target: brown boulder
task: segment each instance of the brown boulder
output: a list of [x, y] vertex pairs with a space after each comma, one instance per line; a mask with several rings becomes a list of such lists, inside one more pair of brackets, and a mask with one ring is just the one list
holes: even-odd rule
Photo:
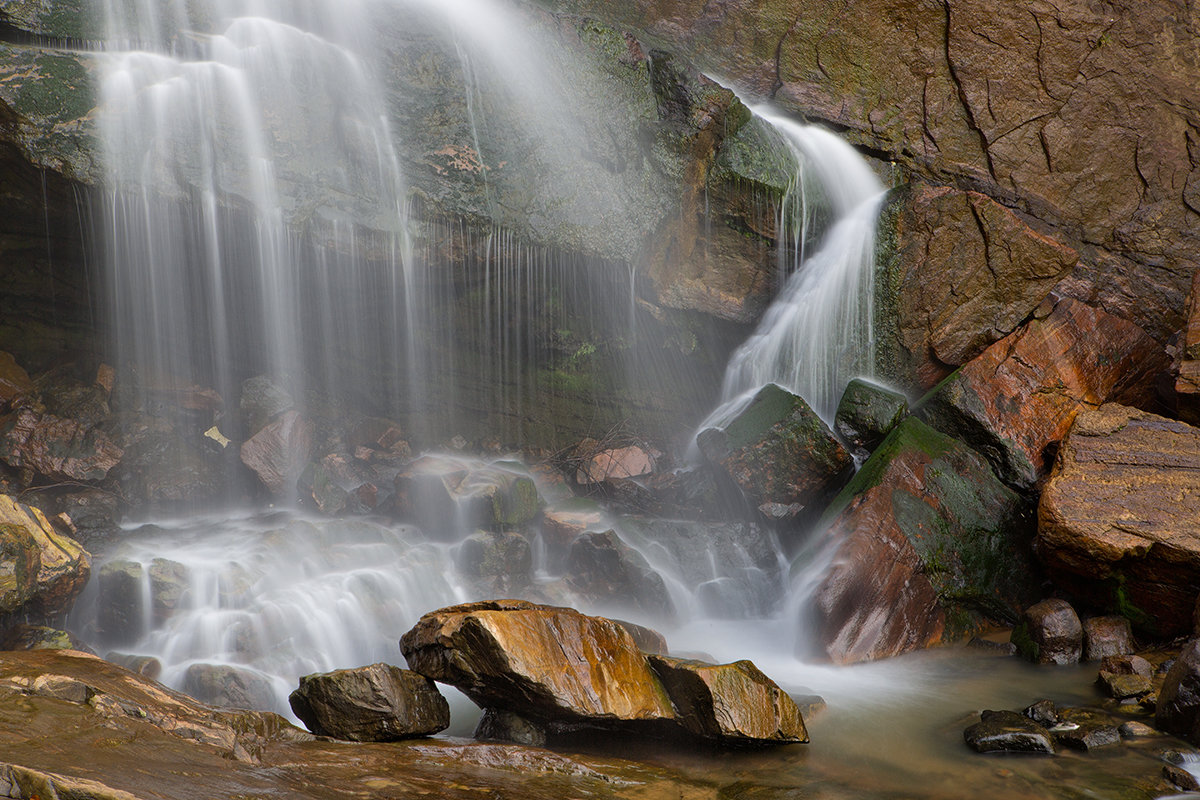
[[884, 251], [882, 267], [888, 285], [900, 287], [920, 286], [920, 290], [884, 293], [882, 302], [891, 307], [880, 344], [885, 351], [894, 351], [894, 379], [926, 391], [959, 366], [978, 356], [986, 347], [1014, 331], [1079, 260], [1076, 251], [1034, 230], [1008, 209], [982, 194], [916, 183], [893, 194], [881, 215], [881, 235], [893, 245]]
[[754, 744], [808, 742], [808, 736], [800, 710], [790, 696], [749, 661], [744, 660], [728, 664], [716, 665], [698, 661], [652, 655], [649, 659], [676, 707], [680, 723], [692, 734], [725, 743]]
[[14, 402], [31, 394], [34, 389], [33, 383], [26, 371], [18, 364], [12, 354], [7, 352], [0, 352], [0, 408], [6, 408]]
[[4, 555], [0, 559], [0, 596], [8, 599], [0, 602], [0, 613], [22, 608], [24, 612], [55, 618], [67, 613], [87, 582], [91, 571], [91, 556], [74, 540], [56, 531], [40, 510], [19, 503], [11, 497], [0, 494], [0, 536], [3, 540]]
[[1110, 401], [1149, 404], [1155, 377], [1167, 364], [1161, 347], [1135, 324], [1070, 299], [1061, 301], [985, 351], [945, 381], [921, 413], [935, 427], [962, 440], [989, 459], [1004, 482], [1021, 489], [1031, 489], [1049, 472], [1052, 449], [1066, 434], [1080, 409]]
[[665, 723], [676, 719], [671, 701], [630, 634], [619, 623], [599, 617], [589, 617], [571, 609], [536, 605], [523, 601], [499, 600], [450, 607], [426, 614], [399, 642], [411, 669], [434, 680], [455, 686], [481, 707], [511, 711], [528, 719], [570, 725], [590, 724], [616, 727], [631, 723]]
[[1012, 639], [1020, 651], [1026, 658], [1040, 664], [1055, 664], [1062, 665], [1079, 663], [1083, 649], [1083, 628], [1079, 618], [1072, 606], [1062, 599], [1052, 598], [1034, 604], [1025, 610], [1021, 623], [1013, 630]]
[[1090, 661], [1101, 661], [1109, 657], [1129, 655], [1134, 652], [1134, 644], [1129, 620], [1119, 616], [1104, 616], [1102, 617], [1091, 617], [1083, 621], [1084, 643], [1084, 659]]
[[[1034, 594], [1024, 503], [995, 478], [984, 459], [965, 445], [909, 417], [888, 436], [830, 508], [828, 536], [836, 544], [830, 567], [816, 591], [813, 601], [819, 640], [826, 656], [839, 663], [878, 659], [929, 646], [946, 635], [952, 638], [970, 634], [985, 620], [1012, 620]], [[947, 628], [947, 611], [954, 623]]]
[[1062, 587], [1095, 606], [1116, 610], [1131, 619], [1135, 626], [1154, 635], [1173, 636], [1191, 632], [1193, 607], [1200, 588], [1200, 429], [1125, 406], [1111, 404], [1081, 413], [1062, 446], [1054, 470], [1043, 491], [1038, 512], [1038, 552], [1052, 578]]
[[184, 676], [183, 691], [201, 701], [219, 707], [249, 710], [274, 710], [277, 704], [273, 688], [269, 679], [263, 675], [250, 669], [221, 664], [196, 663], [189, 667]]
[[272, 494], [285, 494], [295, 489], [296, 481], [304, 471], [312, 451], [313, 427], [298, 411], [290, 410], [263, 427], [241, 446], [241, 461], [256, 474]]
[[1193, 279], [1189, 297], [1186, 322], [1183, 330], [1177, 375], [1174, 387], [1178, 413], [1181, 418], [1193, 424], [1200, 424], [1200, 271], [1197, 271]]
[[14, 468], [28, 468], [54, 481], [98, 481], [104, 479], [112, 468], [121, 460], [124, 451], [107, 434], [93, 426], [48, 414], [40, 414], [25, 406], [0, 419], [0, 458]]
[[706, 459], [724, 469], [753, 505], [797, 503], [807, 507], [837, 490], [853, 472], [853, 460], [837, 438], [802, 398], [774, 384], [767, 384], [761, 388], [747, 406], [722, 428], [708, 428], [697, 437], [697, 444]]
[[298, 688], [289, 695], [290, 707], [313, 733], [352, 741], [390, 741], [434, 734], [448, 727], [450, 718], [448, 703], [428, 678], [387, 664], [379, 663], [363, 667], [301, 677]]

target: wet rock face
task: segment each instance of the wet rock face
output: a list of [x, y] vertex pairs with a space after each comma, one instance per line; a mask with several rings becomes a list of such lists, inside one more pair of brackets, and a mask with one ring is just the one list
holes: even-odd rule
[[313, 733], [353, 741], [388, 741], [434, 734], [448, 727], [450, 719], [449, 704], [429, 679], [407, 670], [380, 663], [360, 668], [303, 676], [298, 687], [289, 697], [291, 708]]
[[720, 665], [656, 655], [650, 657], [650, 663], [662, 681], [676, 708], [682, 725], [695, 735], [728, 743], [744, 742], [748, 744], [808, 742], [808, 736], [800, 711], [791, 697], [747, 660]]
[[1194, 744], [1200, 741], [1200, 640], [1193, 639], [1186, 644], [1167, 673], [1158, 697], [1155, 719], [1155, 724], [1160, 729], [1186, 739]]
[[1038, 552], [1054, 581], [1095, 606], [1121, 612], [1138, 628], [1155, 635], [1172, 636], [1190, 632], [1200, 569], [1200, 428], [1123, 406], [1111, 404], [1080, 414], [1059, 453], [1057, 464], [1042, 494], [1038, 514]]
[[1075, 417], [1083, 408], [1110, 401], [1149, 404], [1155, 376], [1167, 365], [1161, 348], [1141, 329], [1127, 321], [1070, 299], [1058, 302], [1048, 314], [1036, 318], [992, 346], [945, 381], [921, 412], [930, 425], [963, 440], [990, 460], [1003, 481], [1021, 490], [1032, 490], [1051, 469], [1053, 448], [1067, 433]]
[[91, 425], [47, 414], [40, 414], [30, 408], [20, 408], [0, 421], [0, 458], [11, 466], [28, 468], [55, 481], [101, 481], [121, 459], [124, 451], [105, 432]]
[[1014, 632], [1013, 638], [1022, 654], [1039, 664], [1074, 664], [1080, 660], [1083, 649], [1083, 627], [1074, 609], [1064, 600], [1053, 598], [1037, 603], [1025, 610], [1021, 624]]
[[68, 612], [89, 578], [91, 570], [91, 557], [77, 542], [55, 530], [40, 510], [22, 504], [10, 497], [0, 494], [0, 618], [17, 612], [33, 618], [56, 619]]
[[410, 668], [432, 679], [456, 686], [481, 707], [512, 711], [528, 718], [571, 723], [602, 723], [670, 721], [675, 717], [670, 700], [629, 634], [616, 622], [566, 609], [558, 609], [517, 601], [497, 601], [452, 607], [427, 614], [400, 641]]
[[209, 664], [194, 664], [185, 672], [183, 688], [186, 693], [199, 700], [219, 707], [250, 710], [273, 710], [276, 704], [274, 692], [269, 680], [256, 672], [227, 665]]
[[907, 398], [901, 394], [865, 380], [856, 378], [850, 381], [840, 400], [835, 416], [835, 429], [842, 438], [851, 445], [856, 454], [866, 454], [875, 449], [878, 445], [908, 414], [909, 407]]
[[565, 575], [574, 590], [595, 602], [623, 612], [649, 613], [661, 617], [672, 617], [675, 610], [662, 576], [650, 566], [642, 555], [625, 544], [613, 529], [602, 532], [582, 533], [574, 541], [568, 554]]
[[1189, 294], [1187, 319], [1182, 334], [1182, 351], [1180, 355], [1174, 388], [1178, 413], [1180, 418], [1192, 424], [1200, 424], [1200, 271], [1196, 271]]
[[974, 750], [981, 753], [992, 753], [996, 752], [1054, 754], [1055, 748], [1052, 738], [1046, 728], [1025, 716], [1013, 711], [984, 711], [980, 721], [964, 730], [964, 741]]
[[928, 646], [948, 634], [951, 638], [968, 634], [983, 619], [1012, 619], [1033, 596], [1034, 581], [1024, 501], [995, 478], [984, 459], [963, 444], [910, 417], [893, 431], [831, 505], [824, 522], [829, 524], [826, 535], [836, 548], [830, 568], [815, 594], [814, 603], [824, 654], [836, 662], [873, 660]]
[[988, 346], [1014, 331], [1079, 260], [1076, 251], [1029, 227], [1012, 212], [986, 195], [916, 182], [893, 193], [881, 214], [881, 238], [891, 244], [883, 250], [880, 268], [883, 288], [880, 297], [885, 309], [880, 349], [894, 358], [880, 358], [881, 369], [911, 389], [928, 390], [957, 367], [978, 356]]
[[697, 443], [706, 460], [721, 466], [741, 489], [753, 506], [774, 503], [785, 505], [798, 503], [806, 507], [818, 501], [839, 487], [853, 471], [853, 461], [839, 441], [804, 400], [774, 384], [768, 384], [761, 389], [746, 408], [724, 428], [706, 430], [697, 437]]

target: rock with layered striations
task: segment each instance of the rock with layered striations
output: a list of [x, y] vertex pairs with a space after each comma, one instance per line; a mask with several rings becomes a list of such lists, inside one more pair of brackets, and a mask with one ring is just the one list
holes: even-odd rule
[[1064, 300], [996, 343], [945, 381], [922, 409], [922, 415], [934, 427], [959, 438], [988, 458], [1006, 484], [1031, 491], [1052, 467], [1053, 453], [1081, 409], [1110, 401], [1150, 403], [1155, 377], [1167, 364], [1162, 348], [1140, 328], [1128, 321], [1072, 300]]
[[522, 601], [497, 600], [450, 607], [426, 614], [401, 640], [401, 648], [411, 669], [434, 680], [455, 686], [481, 707], [510, 711], [528, 719], [567, 726], [585, 725], [615, 728], [631, 724], [673, 723], [675, 714], [669, 697], [629, 633], [617, 621], [587, 616], [571, 609], [536, 605]]
[[54, 481], [102, 481], [122, 458], [123, 450], [106, 433], [95, 426], [49, 414], [41, 414], [28, 407], [22, 407], [0, 419], [0, 459], [14, 468], [28, 468]]
[[304, 471], [312, 451], [313, 441], [313, 426], [296, 410], [285, 412], [275, 420], [267, 424], [241, 446], [241, 461], [257, 474], [264, 486], [273, 494], [285, 494], [294, 490], [298, 479]]
[[1026, 520], [1023, 500], [996, 479], [984, 459], [965, 445], [928, 427], [916, 418], [907, 419], [884, 441], [827, 511], [828, 536], [836, 548], [830, 568], [816, 591], [814, 605], [820, 642], [826, 656], [841, 663], [878, 659], [927, 646], [947, 635], [952, 638], [969, 634], [984, 620], [1013, 620], [1034, 595], [1035, 579], [1029, 547], [1032, 532]]
[[299, 687], [289, 696], [290, 707], [313, 733], [340, 739], [363, 742], [388, 741], [431, 735], [448, 727], [450, 716], [448, 703], [428, 678], [387, 664], [379, 663], [363, 667], [300, 677]]
[[853, 460], [835, 436], [803, 399], [774, 384], [768, 384], [761, 388], [747, 406], [723, 428], [709, 428], [697, 436], [697, 443], [706, 459], [722, 467], [754, 505], [773, 504], [810, 506], [837, 490], [853, 471]]
[[1190, 632], [1197, 592], [1200, 587], [1200, 428], [1113, 403], [1080, 414], [1060, 451], [1055, 468], [1046, 485], [1039, 506], [1038, 551], [1050, 576], [1062, 587], [1093, 605], [1117, 611], [1129, 618], [1137, 628], [1156, 635], [1173, 636]]
[[684, 728], [695, 735], [729, 744], [735, 743], [752, 744], [808, 742], [808, 736], [800, 710], [790, 696], [748, 660], [719, 665], [652, 654], [649, 660], [672, 699]]
[[56, 531], [40, 510], [19, 503], [12, 497], [0, 494], [0, 615], [19, 611], [28, 616], [56, 618], [69, 611], [88, 580], [91, 570], [91, 556], [74, 540]]

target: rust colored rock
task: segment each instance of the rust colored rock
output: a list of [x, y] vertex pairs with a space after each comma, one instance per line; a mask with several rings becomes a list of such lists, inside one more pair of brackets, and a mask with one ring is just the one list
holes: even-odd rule
[[589, 484], [598, 483], [613, 478], [627, 478], [643, 476], [652, 473], [655, 468], [655, 456], [640, 446], [629, 446], [603, 450], [595, 454], [577, 471], [576, 480], [579, 484]]
[[1111, 401], [1149, 404], [1155, 376], [1167, 366], [1162, 348], [1135, 324], [1070, 299], [1058, 302], [1049, 313], [1036, 318], [992, 346], [946, 381], [924, 407], [923, 416], [935, 427], [962, 440], [989, 459], [1004, 482], [1024, 490], [1032, 489], [1050, 471], [1053, 449], [1066, 434], [1081, 409]]
[[121, 460], [124, 451], [107, 434], [93, 426], [47, 414], [40, 414], [29, 408], [21, 408], [0, 420], [0, 458], [14, 468], [26, 467], [53, 480], [62, 481], [98, 481], [104, 479], [112, 468]]
[[698, 661], [651, 655], [650, 663], [662, 681], [678, 712], [681, 725], [693, 734], [725, 744], [773, 744], [808, 742], [808, 736], [800, 710], [790, 696], [748, 660], [719, 665]]
[[890, 286], [920, 287], [920, 291], [900, 291], [884, 295], [884, 302], [892, 307], [882, 340], [884, 350], [896, 350], [895, 378], [925, 391], [998, 340], [1014, 331], [1079, 260], [1076, 251], [1047, 236], [1035, 231], [1008, 209], [982, 194], [915, 183], [893, 194], [881, 215], [883, 235], [895, 243], [884, 254], [882, 267]]
[[[931, 645], [946, 635], [951, 638], [969, 635], [986, 619], [1013, 619], [1035, 595], [1035, 580], [1029, 553], [1029, 531], [1023, 500], [997, 480], [983, 458], [961, 443], [933, 430], [915, 418], [908, 418], [884, 441], [827, 512], [829, 538], [837, 545], [830, 570], [816, 591], [814, 604], [820, 641], [829, 659], [842, 663], [883, 658]], [[946, 611], [955, 622], [947, 630]]]
[[1173, 636], [1191, 632], [1193, 610], [1200, 583], [1200, 428], [1114, 403], [1081, 413], [1061, 448], [1053, 474], [1046, 483], [1038, 510], [1038, 551], [1050, 576], [1062, 587], [1097, 607], [1122, 611], [1137, 627], [1154, 635]]
[[448, 727], [450, 719], [449, 704], [428, 678], [387, 664], [377, 663], [368, 666], [300, 677], [299, 687], [289, 696], [290, 707], [313, 733], [345, 740], [362, 742], [391, 741], [434, 734]]
[[1135, 651], [1129, 619], [1118, 616], [1105, 616], [1103, 617], [1091, 617], [1083, 621], [1084, 641], [1084, 659], [1090, 661], [1101, 661], [1107, 657], [1128, 655]]
[[[69, 611], [88, 580], [91, 570], [91, 556], [73, 539], [58, 532], [39, 509], [23, 505], [11, 497], [0, 494], [0, 528], [8, 533], [8, 545], [14, 544], [13, 535], [30, 548], [24, 558], [25, 567], [33, 569], [34, 581], [31, 594], [25, 598], [25, 612], [39, 614], [49, 618], [59, 617]], [[6, 545], [5, 550], [11, 553], [11, 548]], [[19, 568], [15, 574], [23, 574]]]
[[1070, 604], [1061, 599], [1052, 598], [1037, 603], [1025, 610], [1021, 623], [1014, 632], [1013, 639], [1024, 656], [1037, 663], [1062, 665], [1078, 663], [1082, 655], [1083, 643], [1083, 628], [1078, 616]]
[[1193, 279], [1189, 297], [1186, 322], [1183, 331], [1177, 378], [1174, 386], [1178, 413], [1181, 418], [1193, 424], [1200, 424], [1200, 271], [1197, 271]]
[[401, 648], [411, 669], [434, 680], [455, 686], [482, 707], [514, 712], [528, 719], [571, 725], [585, 724], [615, 727], [631, 724], [668, 723], [676, 719], [669, 697], [629, 633], [620, 624], [604, 618], [587, 616], [571, 609], [537, 605], [522, 601], [498, 600], [451, 607], [425, 614], [401, 640]]
[[837, 490], [853, 472], [852, 458], [832, 432], [803, 399], [774, 384], [768, 384], [761, 388], [748, 405], [722, 429], [710, 428], [697, 436], [697, 443], [705, 458], [724, 469], [754, 506], [767, 503], [812, 505]]
[[312, 451], [313, 426], [298, 412], [293, 410], [284, 413], [276, 420], [266, 425], [241, 446], [241, 461], [257, 474], [268, 490], [274, 494], [284, 494], [294, 489], [296, 481], [304, 471]]
[[16, 361], [11, 353], [0, 351], [0, 408], [8, 406], [14, 402], [31, 394], [34, 389], [32, 381], [27, 373]]

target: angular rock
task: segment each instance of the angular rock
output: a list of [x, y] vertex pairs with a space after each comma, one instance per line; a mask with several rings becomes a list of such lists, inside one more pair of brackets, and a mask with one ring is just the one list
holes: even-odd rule
[[1144, 657], [1136, 655], [1116, 655], [1104, 657], [1101, 662], [1100, 671], [1101, 675], [1109, 674], [1116, 675], [1139, 675], [1150, 679], [1154, 674], [1154, 667]]
[[295, 407], [294, 399], [288, 391], [278, 385], [269, 376], [259, 375], [243, 381], [239, 407], [245, 420], [246, 428], [252, 435], [258, 433], [271, 421]]
[[460, 573], [477, 584], [488, 588], [489, 593], [494, 595], [517, 594], [529, 585], [532, 579], [532, 551], [528, 540], [522, 535], [508, 531], [486, 532], [481, 531], [467, 538], [460, 544], [455, 557], [455, 564]]
[[296, 481], [305, 470], [312, 448], [313, 427], [295, 410], [285, 412], [276, 420], [267, 424], [241, 446], [241, 461], [255, 473], [270, 492], [277, 495], [284, 494], [294, 489]]
[[571, 609], [541, 606], [521, 601], [491, 601], [451, 607], [426, 614], [401, 640], [401, 648], [411, 669], [437, 681], [453, 685], [482, 707], [515, 713], [533, 721], [563, 725], [626, 726], [673, 722], [675, 715], [669, 697], [629, 633], [617, 623], [600, 617], [589, 617]]
[[697, 443], [705, 458], [723, 468], [755, 507], [764, 503], [801, 504], [807, 508], [837, 490], [853, 471], [853, 460], [833, 434], [804, 400], [774, 384], [768, 384], [761, 388], [744, 410], [722, 429], [711, 428], [697, 436]]
[[656, 457], [641, 446], [632, 445], [626, 447], [606, 449], [594, 454], [577, 470], [575, 481], [582, 485], [598, 483], [614, 478], [630, 478], [651, 474], [655, 469]]
[[1165, 676], [1159, 695], [1155, 715], [1155, 724], [1159, 729], [1187, 740], [1193, 744], [1200, 743], [1200, 639], [1192, 639], [1186, 643]]
[[1058, 724], [1060, 720], [1058, 710], [1054, 703], [1048, 699], [1042, 699], [1025, 708], [1022, 713], [1027, 717], [1042, 726], [1048, 729]]
[[147, 570], [150, 582], [151, 602], [154, 626], [160, 626], [181, 609], [189, 593], [190, 587], [190, 577], [186, 566], [178, 562], [161, 558], [154, 558]]
[[1084, 643], [1084, 661], [1099, 661], [1107, 657], [1132, 654], [1135, 649], [1129, 620], [1122, 616], [1089, 617], [1083, 621]]
[[1067, 298], [992, 346], [947, 379], [921, 410], [922, 416], [934, 427], [960, 439], [988, 458], [1004, 482], [1021, 490], [1031, 490], [1051, 470], [1054, 448], [1066, 435], [1076, 415], [1085, 408], [1110, 401], [1149, 404], [1155, 376], [1166, 366], [1162, 348], [1137, 325]]
[[[54, 619], [68, 612], [91, 575], [91, 556], [74, 540], [58, 532], [40, 510], [20, 503], [7, 495], [0, 495], [0, 539], [4, 554], [0, 556], [0, 613], [23, 607], [23, 613]], [[32, 575], [32, 587], [27, 583]]]
[[0, 419], [0, 458], [14, 468], [26, 467], [52, 480], [59, 481], [102, 481], [122, 458], [123, 450], [105, 432], [93, 426], [47, 414], [40, 414], [28, 407], [23, 407]]
[[815, 593], [814, 606], [821, 645], [828, 658], [840, 663], [877, 659], [928, 646], [947, 636], [967, 636], [983, 619], [1015, 620], [1019, 611], [1034, 595], [1035, 580], [1031, 562], [1023, 501], [995, 478], [985, 461], [971, 449], [910, 417], [888, 436], [826, 512], [829, 539], [837, 544], [831, 567]]
[[1131, 674], [1122, 674], [1100, 673], [1100, 679], [1111, 696], [1119, 700], [1130, 698], [1140, 698], [1152, 692], [1154, 687], [1151, 679], [1143, 675]]
[[251, 710], [273, 710], [277, 704], [273, 688], [269, 679], [253, 670], [226, 665], [200, 663], [189, 666], [184, 676], [183, 691], [201, 701], [218, 707]]
[[1073, 749], [1089, 751], [1121, 743], [1121, 737], [1116, 724], [1106, 714], [1086, 709], [1065, 709], [1060, 712], [1060, 723], [1051, 730], [1057, 744]]
[[642, 555], [625, 544], [613, 530], [595, 533], [583, 533], [576, 538], [567, 557], [565, 577], [574, 590], [591, 601], [618, 611], [634, 611], [668, 617], [674, 614], [675, 609], [662, 576], [650, 566]]
[[475, 739], [510, 742], [531, 747], [544, 747], [548, 741], [544, 726], [526, 719], [518, 714], [512, 712], [485, 708], [473, 735]]
[[694, 735], [724, 743], [744, 745], [807, 742], [808, 736], [800, 710], [790, 696], [747, 660], [722, 665], [653, 655], [648, 659], [669, 694], [683, 726]]
[[543, 513], [541, 529], [541, 538], [547, 557], [547, 567], [553, 572], [560, 572], [563, 568], [568, 552], [576, 537], [589, 530], [601, 529], [603, 525], [603, 515], [598, 506], [589, 503], [587, 507], [578, 508], [570, 507], [549, 507]]
[[[956, 368], [973, 359], [994, 342], [1013, 332], [1079, 260], [1075, 251], [1049, 236], [1036, 232], [1009, 209], [983, 194], [915, 181], [891, 193], [881, 215], [881, 240], [887, 242], [881, 260], [883, 290], [879, 299], [891, 313], [886, 315], [879, 346], [888, 356], [879, 360], [907, 388], [926, 391]], [[921, 291], [904, 290], [918, 285]]]
[[457, 540], [467, 530], [480, 527], [495, 530], [522, 528], [538, 517], [543, 502], [532, 479], [521, 472], [477, 461], [435, 456], [423, 456], [396, 476], [394, 505], [397, 513], [403, 518], [411, 520], [428, 534], [440, 538]]
[[835, 416], [835, 430], [849, 444], [855, 452], [864, 454], [874, 450], [908, 413], [909, 408], [907, 398], [901, 394], [861, 379], [856, 378], [849, 382], [839, 403]]
[[1055, 747], [1049, 731], [1034, 721], [1014, 711], [984, 711], [981, 715], [981, 720], [964, 730], [964, 742], [976, 752], [984, 753], [1003, 752], [1054, 755]]
[[291, 708], [313, 733], [358, 742], [391, 741], [434, 734], [448, 727], [450, 719], [449, 704], [428, 678], [387, 664], [378, 663], [368, 666], [300, 677], [299, 687], [288, 696]]
[[1200, 428], [1111, 403], [1080, 414], [1059, 455], [1053, 474], [1045, 486], [1038, 510], [1038, 552], [1051, 578], [1063, 589], [1094, 606], [1115, 611], [1129, 618], [1136, 628], [1156, 636], [1175, 636], [1190, 632], [1200, 575]]
[[1083, 627], [1074, 609], [1063, 599], [1051, 598], [1033, 605], [1025, 610], [1020, 625], [1013, 631], [1013, 641], [1023, 656], [1036, 663], [1061, 665], [1079, 663], [1083, 649]]

